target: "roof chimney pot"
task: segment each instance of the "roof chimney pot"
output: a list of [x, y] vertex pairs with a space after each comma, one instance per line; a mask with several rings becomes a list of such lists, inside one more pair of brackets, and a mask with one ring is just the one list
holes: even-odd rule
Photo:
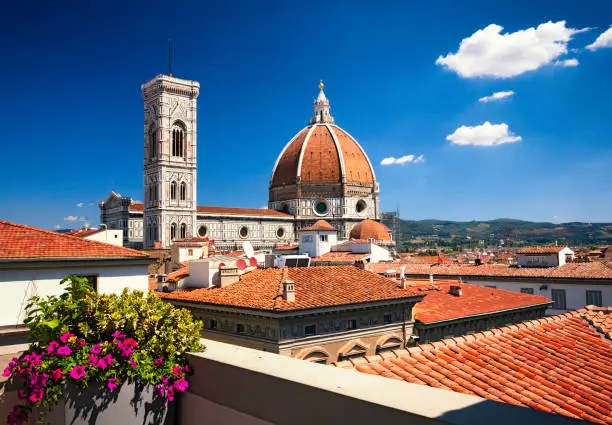
[[294, 281], [288, 279], [283, 281], [283, 293], [282, 295], [284, 300], [291, 303], [296, 301], [295, 300], [295, 294]]

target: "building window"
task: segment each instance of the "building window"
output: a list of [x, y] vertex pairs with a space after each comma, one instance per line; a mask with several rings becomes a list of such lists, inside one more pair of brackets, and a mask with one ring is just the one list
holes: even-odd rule
[[347, 330], [350, 330], [357, 329], [357, 323], [356, 319], [350, 319], [348, 320], [347, 321]]
[[310, 325], [305, 325], [304, 328], [304, 336], [309, 337], [307, 336], [312, 336], [316, 335], [316, 325], [312, 324]]
[[282, 239], [284, 237], [285, 233], [285, 232], [284, 228], [280, 227], [279, 227], [276, 232], [276, 234], [277, 238]]
[[302, 243], [312, 243], [313, 241], [312, 235], [302, 235], [301, 240], [302, 238]]
[[586, 305], [594, 305], [600, 307], [602, 307], [602, 291], [597, 291], [587, 290], [586, 293]]
[[170, 239], [173, 240], [176, 238], [177, 234], [177, 225], [176, 223], [172, 223], [170, 226]]
[[566, 291], [563, 289], [552, 289], [551, 292], [551, 297], [553, 301], [552, 309], [566, 310]]
[[569, 263], [573, 261], [572, 254], [565, 254], [565, 259], [566, 263]]
[[392, 314], [384, 314], [383, 319], [383, 323], [387, 324], [392, 323]]
[[150, 158], [151, 160], [158, 155], [156, 151], [157, 147], [156, 140], [156, 132], [154, 127], [149, 128], [149, 136], [148, 134], [149, 140]]
[[236, 333], [241, 334], [243, 334], [245, 332], [245, 328], [244, 324], [237, 324], [236, 327]]
[[185, 182], [181, 182], [180, 187], [180, 200], [184, 201], [185, 199], [186, 201], [186, 184]]
[[323, 242], [328, 242], [328, 235], [320, 235], [320, 241]]
[[244, 226], [240, 228], [239, 232], [239, 236], [242, 238], [247, 238], [249, 233], [248, 227]]
[[532, 288], [520, 288], [520, 292], [522, 293], [529, 294], [533, 295], [534, 293], [534, 289]]
[[314, 209], [315, 213], [319, 215], [325, 215], [328, 211], [328, 206], [326, 202], [321, 200], [321, 201], [316, 202]]
[[172, 200], [176, 200], [177, 196], [177, 184], [174, 180], [170, 185], [170, 199]]
[[180, 238], [182, 239], [186, 238], [187, 234], [186, 236], [187, 231], [187, 227], [185, 223], [182, 223], [180, 227]]
[[172, 148], [171, 152], [173, 157], [184, 157], [186, 149], [185, 148], [185, 130], [175, 123], [172, 130]]
[[203, 225], [199, 227], [198, 232], [199, 236], [204, 237], [208, 234], [208, 231], [207, 226]]
[[208, 322], [208, 328], [213, 330], [216, 329], [217, 329], [217, 321], [214, 319], [210, 319]]
[[360, 213], [366, 210], [367, 206], [366, 202], [363, 200], [359, 200], [356, 205], [356, 212]]

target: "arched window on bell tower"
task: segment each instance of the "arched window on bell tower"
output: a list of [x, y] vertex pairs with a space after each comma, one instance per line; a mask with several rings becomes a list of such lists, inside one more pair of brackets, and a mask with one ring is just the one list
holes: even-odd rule
[[171, 134], [172, 143], [172, 147], [171, 152], [173, 157], [186, 157], [186, 132], [185, 128], [183, 124], [177, 121], [173, 124]]
[[179, 198], [181, 201], [185, 201], [186, 199], [186, 183], [181, 181], [179, 194]]
[[170, 187], [170, 199], [172, 200], [176, 200], [177, 198], [177, 183], [174, 181], [172, 181]]
[[177, 225], [176, 223], [172, 223], [170, 226], [170, 239], [172, 240], [176, 239], [177, 233]]
[[153, 160], [157, 155], [157, 145], [156, 134], [156, 130], [154, 126], [150, 126], [148, 134], [149, 152], [149, 156], [150, 160]]
[[182, 223], [180, 227], [180, 238], [186, 238], [187, 227], [185, 223]]

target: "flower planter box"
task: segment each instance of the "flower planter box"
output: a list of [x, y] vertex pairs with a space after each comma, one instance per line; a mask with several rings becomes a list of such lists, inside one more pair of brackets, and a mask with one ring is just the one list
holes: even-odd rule
[[45, 417], [45, 424], [56, 425], [175, 425], [175, 402], [169, 402], [163, 398], [154, 396], [154, 389], [152, 385], [143, 386], [126, 382], [119, 388], [112, 392], [100, 390], [96, 384], [90, 385], [87, 389], [83, 389], [73, 384], [68, 385], [65, 396], [65, 401], [60, 403], [50, 412]]

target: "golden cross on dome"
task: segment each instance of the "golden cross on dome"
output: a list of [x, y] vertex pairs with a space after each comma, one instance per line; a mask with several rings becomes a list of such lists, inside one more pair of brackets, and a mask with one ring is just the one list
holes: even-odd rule
[[321, 89], [319, 90], [323, 90], [324, 86], [324, 84], [322, 80], [321, 79], [318, 87]]

